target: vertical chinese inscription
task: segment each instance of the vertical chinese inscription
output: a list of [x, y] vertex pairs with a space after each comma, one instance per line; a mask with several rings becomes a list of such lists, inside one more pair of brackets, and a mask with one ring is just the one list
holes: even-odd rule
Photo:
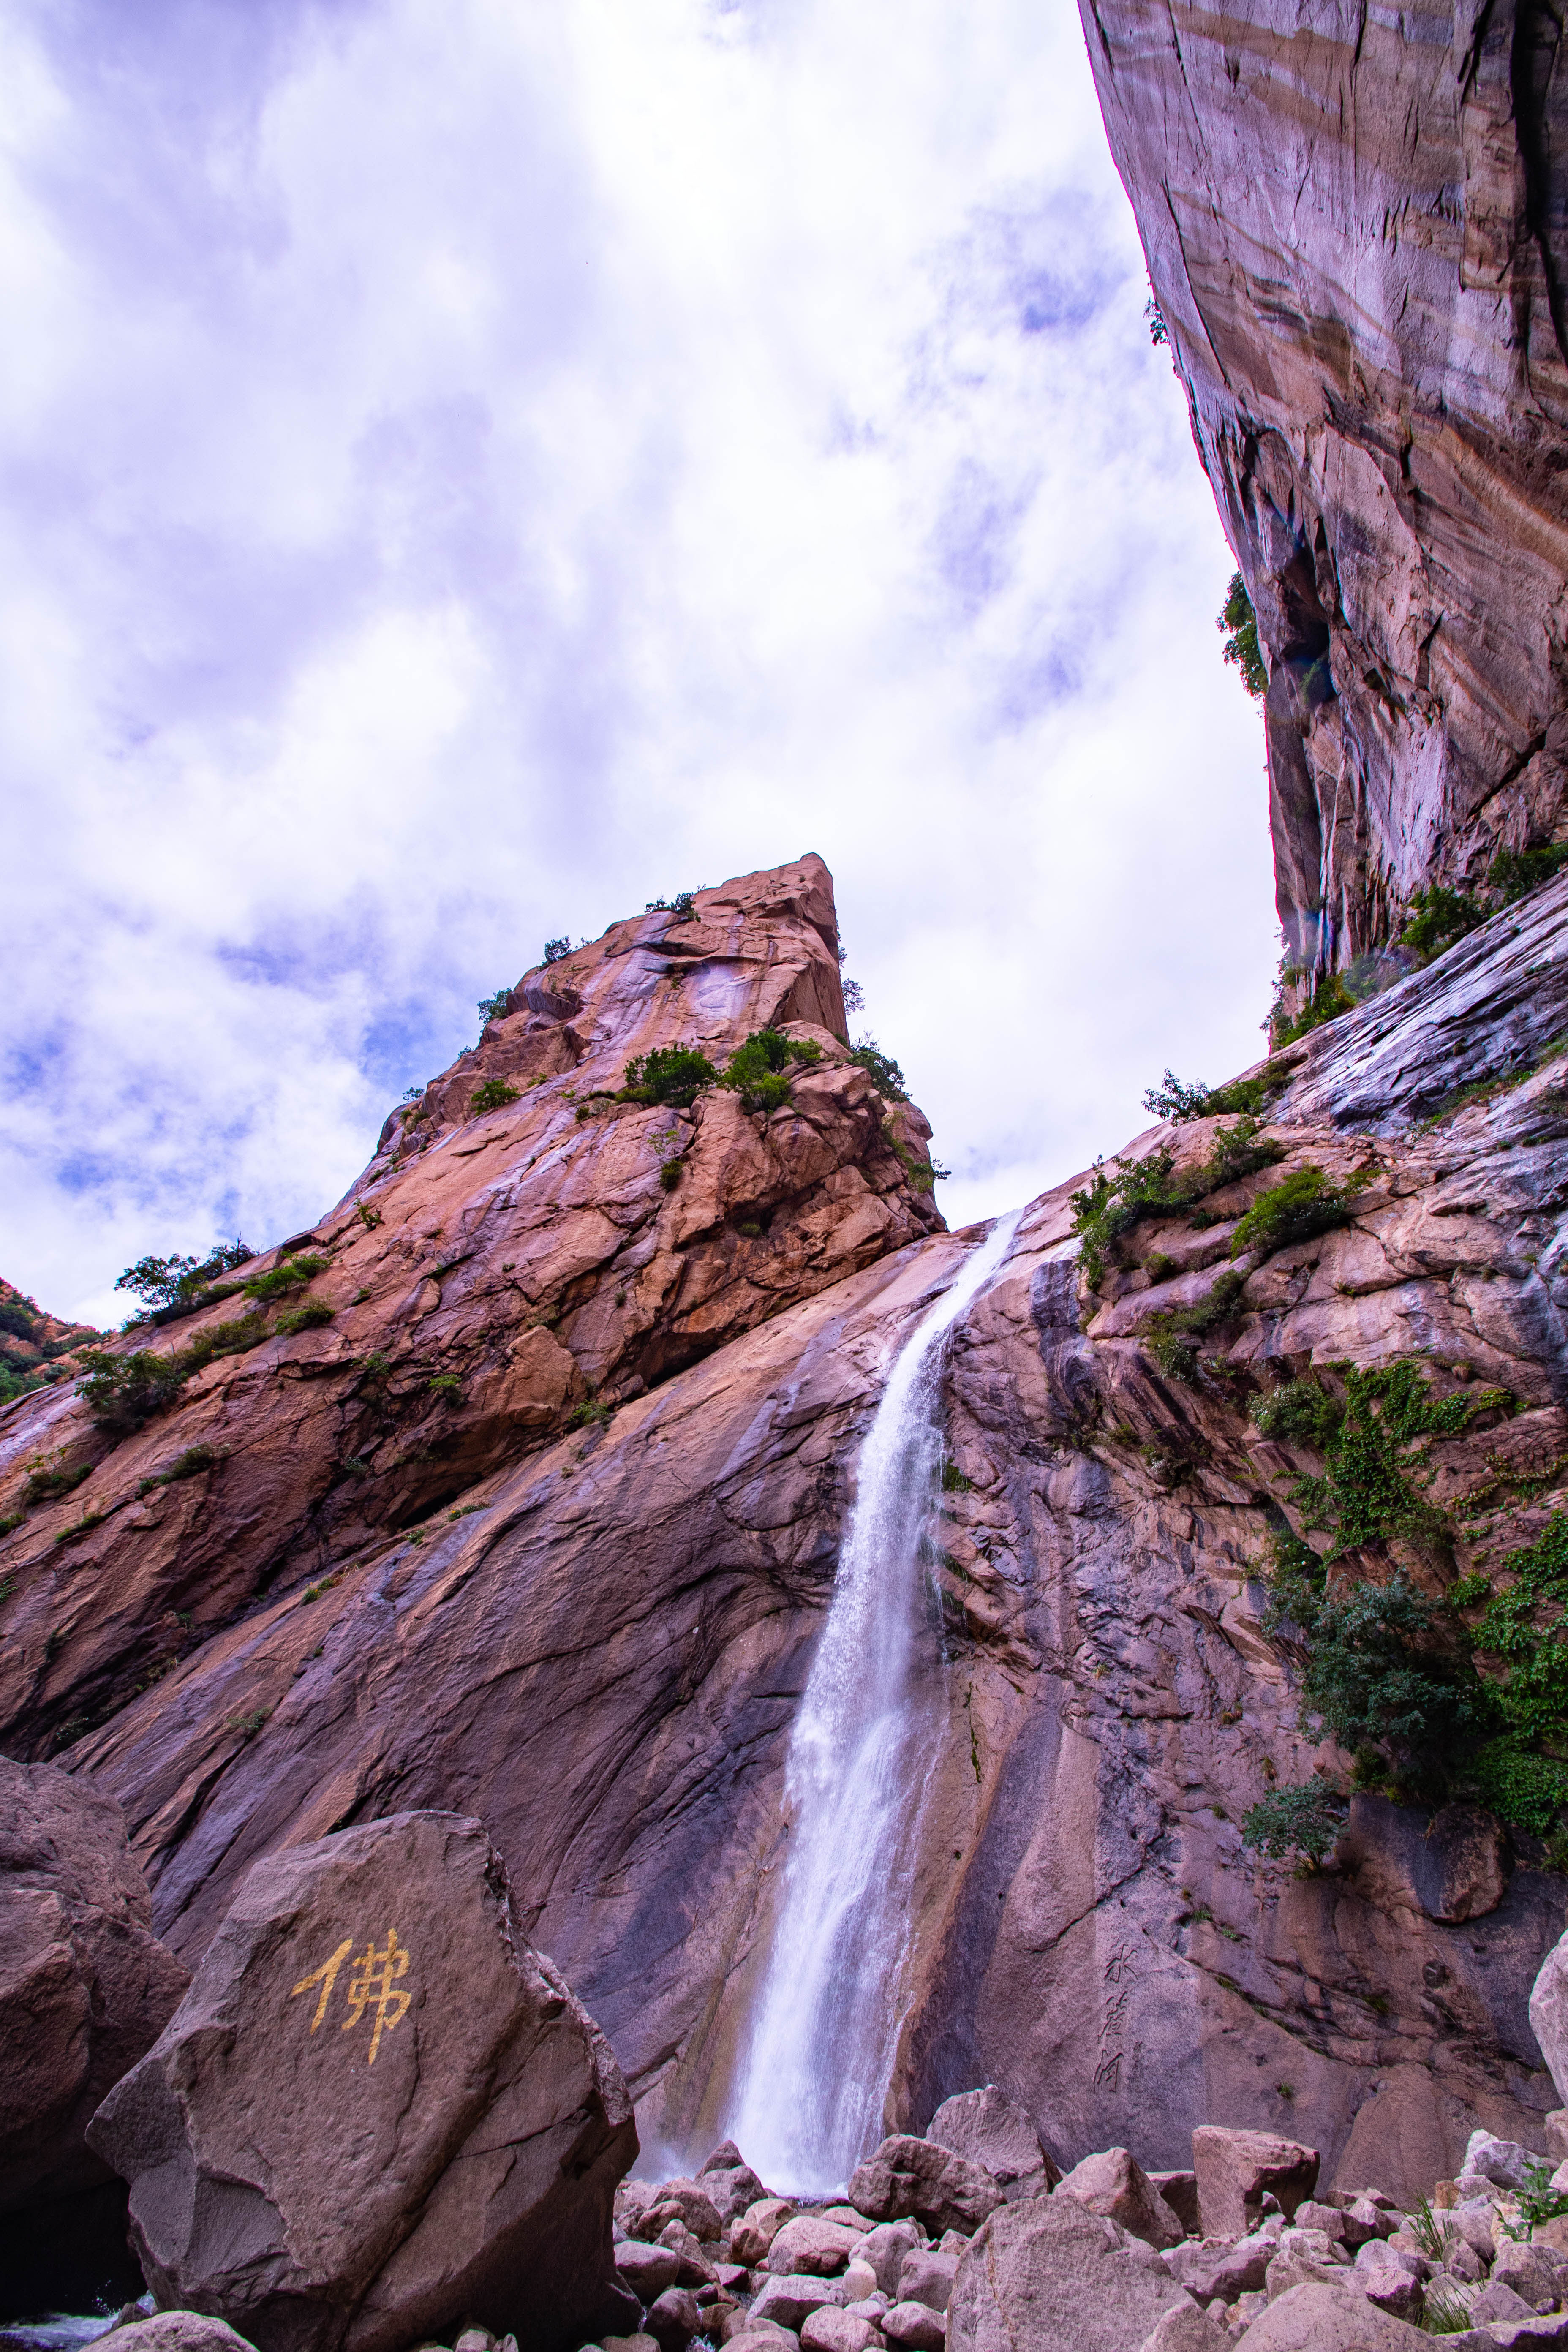
[[[378, 1948], [373, 1937], [367, 1937], [365, 1948], [351, 1964], [347, 1990], [348, 2012], [340, 2030], [348, 2033], [370, 2011], [373, 2027], [366, 2063], [374, 2065], [384, 2032], [392, 2032], [406, 2014], [412, 2003], [412, 1992], [401, 1989], [398, 1982], [409, 1970], [409, 1950], [399, 1944], [395, 1929], [389, 1928], [384, 1948]], [[322, 1965], [291, 1988], [290, 2000], [319, 1986], [319, 1995], [309, 2031], [313, 2035], [323, 2021], [340, 1972], [353, 1949], [353, 1937], [346, 1937]]]

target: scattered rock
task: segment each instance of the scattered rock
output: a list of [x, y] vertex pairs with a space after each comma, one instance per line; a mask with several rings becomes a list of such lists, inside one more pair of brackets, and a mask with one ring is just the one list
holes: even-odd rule
[[1357, 2274], [1357, 2284], [1362, 2293], [1380, 2309], [1413, 2325], [1419, 2325], [1424, 2311], [1425, 2296], [1423, 2286], [1417, 2279], [1392, 2265], [1385, 2266]]
[[700, 2241], [682, 2221], [675, 2219], [666, 2222], [656, 2243], [676, 2255], [679, 2264], [678, 2284], [694, 2288], [717, 2286], [718, 2281], [717, 2268], [705, 2253]]
[[1421, 2330], [1382, 2311], [1352, 2286], [1316, 2283], [1298, 2285], [1273, 2302], [1247, 2328], [1245, 2352], [1430, 2352], [1432, 2338]]
[[1333, 2282], [1344, 2266], [1342, 2260], [1336, 2263], [1332, 2242], [1321, 2231], [1288, 2228], [1282, 2234], [1266, 2272], [1265, 2287], [1271, 2302], [1300, 2284]]
[[683, 2348], [702, 2328], [702, 2317], [695, 2297], [689, 2290], [677, 2286], [664, 2289], [647, 2312], [645, 2328], [663, 2352], [683, 2352]]
[[873, 2273], [877, 2287], [894, 2298], [903, 2261], [910, 2250], [920, 2247], [924, 2242], [920, 2227], [910, 2218], [877, 2225], [856, 2243], [855, 2261], [868, 2264]]
[[1040, 2139], [1028, 2114], [992, 2084], [949, 2098], [937, 2109], [924, 2135], [929, 2140], [984, 2168], [1011, 2198], [1051, 2189], [1061, 2176], [1058, 2168]]
[[877, 2274], [869, 2263], [858, 2256], [850, 2261], [843, 2273], [842, 2282], [848, 2304], [852, 2305], [879, 2291]]
[[969, 2234], [1004, 2200], [1001, 2189], [985, 2168], [933, 2142], [904, 2134], [889, 2137], [854, 2170], [847, 2185], [848, 2202], [878, 2221], [913, 2216], [936, 2233], [952, 2228]]
[[864, 2352], [880, 2341], [877, 2326], [868, 2319], [831, 2306], [823, 2306], [807, 2315], [799, 2335], [804, 2352]]
[[1185, 2233], [1195, 2236], [1201, 2233], [1195, 2175], [1191, 2169], [1148, 2173], [1150, 2185], [1173, 2210]]
[[645, 2217], [643, 2231], [658, 2234], [673, 2220], [681, 2221], [700, 2242], [713, 2242], [719, 2240], [723, 2223], [706, 2185], [689, 2179], [678, 2178], [661, 2185]]
[[1493, 2283], [1506, 2284], [1537, 2315], [1552, 2310], [1560, 2300], [1559, 2272], [1548, 2250], [1538, 2248], [1531, 2243], [1505, 2241], [1498, 2249], [1492, 2273]]
[[1468, 2178], [1516, 2191], [1529, 2185], [1531, 2167], [1539, 2161], [1530, 2149], [1518, 2143], [1502, 2140], [1483, 2130], [1475, 2131], [1469, 2138], [1460, 2176], [1461, 2187]]
[[1226, 2328], [1191, 2301], [1174, 2304], [1163, 2315], [1139, 2352], [1228, 2352], [1232, 2339]]
[[[1547, 1955], [1536, 1977], [1529, 2001], [1529, 2021], [1560, 2097], [1568, 2102], [1568, 1933], [1563, 1934]], [[1568, 2134], [1560, 2154], [1568, 2157]]]
[[0, 1760], [0, 2318], [51, 2307], [80, 2310], [141, 2292], [142, 2283], [126, 2238], [124, 2189], [87, 2143], [86, 2128], [103, 2096], [155, 2042], [186, 1990], [189, 1971], [151, 1933], [151, 1901], [143, 1873], [131, 1853], [121, 1808], [57, 1766]]
[[805, 2274], [767, 2276], [751, 2309], [751, 2321], [770, 2320], [797, 2333], [810, 2312], [828, 2305], [843, 2307], [843, 2291], [839, 2283]]
[[731, 2225], [730, 2244], [733, 2260], [754, 2268], [763, 2263], [776, 2233], [795, 2214], [796, 2208], [791, 2200], [763, 2197], [748, 2208], [740, 2221]]
[[1216, 2297], [1228, 2304], [1244, 2293], [1262, 2289], [1277, 2247], [1278, 2229], [1252, 2233], [1234, 2242], [1218, 2239], [1184, 2242], [1164, 2254], [1165, 2264], [1178, 2284], [1205, 2307]]
[[1536, 2316], [1532, 2305], [1506, 2283], [1495, 2279], [1479, 2288], [1470, 2301], [1471, 2318], [1479, 2326], [1497, 2321], [1509, 2323]]
[[861, 2234], [814, 2213], [804, 2213], [786, 2221], [774, 2235], [763, 2265], [770, 2273], [834, 2277], [844, 2272]]
[[615, 2184], [637, 2151], [630, 2101], [609, 2048], [556, 1971], [515, 1933], [504, 1870], [480, 1824], [454, 1814], [407, 1812], [284, 1852], [253, 1867], [169, 2027], [98, 2111], [89, 2141], [131, 2182], [131, 2221], [150, 2284], [163, 2302], [211, 2305], [267, 2352], [392, 2352], [469, 2320], [515, 2334], [529, 2352], [552, 2352], [637, 2318], [636, 2300], [615, 2276], [610, 2219]]
[[669, 2248], [636, 2240], [617, 2241], [614, 2250], [616, 2271], [644, 2305], [650, 2305], [664, 2289], [679, 2283], [681, 2265], [679, 2255]]
[[919, 2303], [940, 2314], [948, 2310], [959, 2258], [956, 2252], [919, 2247], [907, 2253], [900, 2270], [896, 2299], [900, 2304]]
[[1115, 2147], [1088, 2157], [1062, 2178], [1056, 2193], [1073, 2196], [1093, 2211], [1109, 2218], [1135, 2236], [1156, 2248], [1180, 2244], [1185, 2232], [1170, 2207], [1165, 2204], [1126, 2147]]
[[254, 2352], [254, 2347], [224, 2322], [203, 2313], [181, 2309], [160, 2312], [130, 2324], [118, 2326], [96, 2340], [114, 2352]]
[[945, 2324], [942, 2316], [923, 2303], [900, 2301], [889, 2308], [879, 2323], [882, 2333], [890, 2342], [907, 2347], [907, 2352], [943, 2352], [946, 2336]]
[[1320, 2158], [1316, 2150], [1262, 2132], [1202, 2125], [1193, 2131], [1192, 2141], [1200, 2212], [1205, 2236], [1237, 2238], [1256, 2227], [1262, 2215], [1262, 2197], [1273, 2193], [1288, 2218], [1317, 2185]]
[[960, 2260], [948, 2315], [947, 2352], [992, 2352], [1000, 2346], [1071, 2347], [1071, 2352], [1123, 2352], [1144, 2342], [1167, 2309], [1188, 2301], [1158, 2256], [1139, 2242], [1130, 2247], [1115, 2225], [1072, 2199], [1055, 2194], [1005, 2205], [986, 2221]]

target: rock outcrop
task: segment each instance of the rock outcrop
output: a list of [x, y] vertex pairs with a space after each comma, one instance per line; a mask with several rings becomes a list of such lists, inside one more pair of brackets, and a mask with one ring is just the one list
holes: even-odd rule
[[637, 2305], [613, 2276], [610, 2215], [616, 2184], [637, 2152], [629, 2100], [607, 2045], [559, 1975], [515, 1935], [504, 1871], [479, 1822], [437, 1812], [399, 1814], [260, 1863], [245, 1880], [183, 2003], [156, 2044], [111, 2092], [91, 2126], [92, 2144], [131, 2184], [131, 2226], [151, 2285], [163, 2305], [214, 2313], [264, 2352], [388, 2352], [476, 2322], [539, 2352], [559, 2352], [636, 2321]]
[[0, 2319], [53, 2306], [89, 2308], [98, 2297], [140, 2292], [141, 2281], [126, 2245], [124, 2189], [87, 2142], [86, 2129], [101, 2098], [157, 2039], [185, 1990], [189, 1972], [151, 1932], [151, 1898], [141, 1866], [130, 1853], [123, 1813], [78, 1778], [47, 1764], [22, 1765], [0, 1758]]
[[[1270, 1790], [1350, 1772], [1301, 1711], [1299, 1652], [1262, 1628], [1271, 1539], [1301, 1521], [1296, 1489], [1325, 1466], [1308, 1435], [1264, 1434], [1248, 1406], [1282, 1380], [1408, 1364], [1452, 1423], [1416, 1466], [1448, 1529], [1441, 1562], [1377, 1539], [1358, 1559], [1385, 1575], [1395, 1554], [1431, 1584], [1493, 1570], [1564, 1505], [1568, 1392], [1561, 1170], [1568, 1127], [1563, 879], [1280, 1058], [1261, 1139], [1282, 1156], [1125, 1233], [1091, 1288], [1073, 1256], [1074, 1178], [1029, 1207], [1000, 1272], [951, 1335], [943, 1381], [947, 1484], [932, 1503], [931, 1557], [950, 1723], [921, 1816], [908, 2011], [888, 2097], [889, 2128], [920, 2127], [950, 2096], [992, 2084], [1064, 2165], [1120, 2146], [1152, 2172], [1186, 2167], [1194, 2126], [1222, 2122], [1321, 2149], [1322, 2189], [1376, 2181], [1400, 2200], [1456, 2173], [1477, 2127], [1539, 2150], [1557, 2099], [1526, 2014], [1536, 1969], [1563, 1928], [1567, 1885], [1539, 1843], [1365, 1790], [1318, 1872], [1244, 1843], [1241, 1822]], [[125, 1805], [167, 1940], [198, 1959], [250, 1864], [282, 1847], [410, 1806], [460, 1806], [485, 1819], [511, 1876], [521, 1931], [551, 1955], [612, 2042], [637, 2100], [645, 2142], [697, 2154], [721, 2133], [777, 1887], [786, 1741], [832, 1579], [861, 1440], [899, 1346], [978, 1238], [932, 1232], [889, 1249], [876, 1257], [650, 1385], [582, 1423], [517, 1432], [416, 1526], [367, 1536], [363, 1513], [241, 1602], [215, 1565], [225, 1604], [162, 1655], [133, 1572], [129, 1504], [113, 1553], [37, 1542], [5, 1620], [20, 1731], [47, 1745], [93, 1687], [107, 1714], [61, 1752]], [[1230, 1254], [1243, 1214], [1270, 1186], [1312, 1168], [1344, 1192], [1345, 1221], [1300, 1240]], [[277, 1446], [281, 1393], [305, 1457], [339, 1426], [331, 1385], [254, 1372], [255, 1410]], [[1150, 1129], [1127, 1157], [1170, 1151], [1173, 1181], [1209, 1160], [1226, 1119]], [[470, 1131], [459, 1129], [366, 1201], [428, 1181]], [[231, 1523], [215, 1481], [215, 1526], [254, 1559], [264, 1534]], [[130, 1482], [109, 1453], [89, 1490], [111, 1501]], [[900, 1174], [878, 1213], [917, 1217]], [[693, 1150], [733, 1111], [702, 1102]], [[114, 1699], [109, 1656], [147, 1685]], [[166, 1528], [151, 1555], [178, 1573], [180, 1546]], [[65, 1637], [45, 1659], [49, 1609]]]
[[1255, 607], [1270, 668], [1267, 709], [1278, 902], [1291, 961], [1310, 971], [1342, 966], [1388, 938], [1394, 911], [1422, 886], [1482, 876], [1495, 852], [1563, 835], [1568, 715], [1563, 655], [1568, 567], [1567, 216], [1563, 162], [1568, 100], [1556, 16], [1539, 0], [1464, 0], [1455, 8], [1335, 4], [1306, 14], [1259, 0], [1217, 14], [1184, 0], [1080, 0], [1088, 47], [1112, 150], [1131, 199], [1173, 358], [1189, 396], [1194, 438]]
[[[212, 1304], [114, 1341], [107, 1428], [69, 1384], [14, 1403], [0, 1418], [0, 1575], [10, 1589], [0, 1650], [0, 1741], [32, 1755], [73, 1738], [275, 1591], [321, 1583], [574, 1425], [598, 1418], [735, 1337], [942, 1224], [932, 1198], [927, 1124], [910, 1103], [881, 1092], [845, 1044], [832, 885], [820, 858], [698, 893], [692, 910], [653, 912], [525, 976], [474, 1050], [392, 1117], [366, 1173], [318, 1227], [250, 1260], [211, 1290]], [[816, 1060], [794, 1064], [786, 1102], [771, 1111], [712, 1085], [681, 1106], [624, 1098], [629, 1064], [678, 1044], [698, 1047], [720, 1067], [752, 1033], [773, 1027]]]

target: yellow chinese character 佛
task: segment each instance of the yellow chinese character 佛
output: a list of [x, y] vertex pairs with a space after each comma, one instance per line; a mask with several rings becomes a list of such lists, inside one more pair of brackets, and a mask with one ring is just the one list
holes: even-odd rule
[[353, 1937], [344, 1939], [322, 1967], [302, 1979], [292, 1988], [289, 1999], [293, 1998], [320, 1983], [321, 1990], [310, 2030], [312, 2035], [323, 2021], [337, 1975], [353, 1948]]
[[377, 1950], [372, 1939], [353, 1965], [348, 1989], [350, 2011], [342, 2030], [347, 2032], [357, 2023], [368, 2006], [374, 2009], [373, 2036], [366, 2063], [374, 2064], [384, 2029], [392, 2032], [410, 2009], [412, 1993], [395, 1989], [395, 1980], [405, 1975], [410, 1961], [407, 1949], [399, 1946], [395, 1929], [389, 1929], [385, 1950]]

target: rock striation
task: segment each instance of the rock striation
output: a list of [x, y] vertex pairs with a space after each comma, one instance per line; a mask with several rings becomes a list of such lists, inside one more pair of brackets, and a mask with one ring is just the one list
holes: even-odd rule
[[1568, 714], [1563, 654], [1568, 548], [1567, 219], [1563, 159], [1568, 104], [1556, 16], [1540, 0], [1397, 7], [1342, 0], [1305, 14], [1257, 0], [1216, 15], [1185, 0], [1080, 0], [1086, 39], [1111, 147], [1133, 206], [1173, 357], [1188, 394], [1194, 438], [1255, 608], [1268, 662], [1267, 719], [1278, 902], [1290, 962], [1319, 972], [1346, 965], [1389, 937], [1395, 912], [1422, 887], [1482, 876], [1495, 852], [1563, 835]]

